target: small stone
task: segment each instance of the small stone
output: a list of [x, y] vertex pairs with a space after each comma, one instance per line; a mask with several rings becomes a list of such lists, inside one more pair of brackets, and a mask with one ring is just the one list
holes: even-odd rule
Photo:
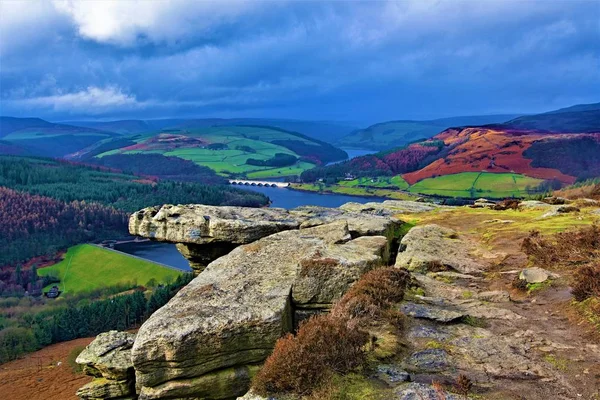
[[529, 283], [540, 283], [545, 281], [549, 278], [550, 274], [545, 270], [541, 268], [537, 267], [527, 268], [521, 271], [519, 278], [528, 282]]
[[379, 365], [377, 368], [378, 373], [382, 379], [389, 383], [394, 383], [410, 381], [410, 377], [409, 373], [405, 371], [394, 365]]

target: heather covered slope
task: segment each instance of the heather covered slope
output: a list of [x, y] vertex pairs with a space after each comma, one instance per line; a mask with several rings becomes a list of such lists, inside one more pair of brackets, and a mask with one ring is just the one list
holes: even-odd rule
[[[447, 129], [429, 139], [396, 149], [356, 158], [345, 163], [313, 169], [301, 174], [306, 183], [321, 182], [334, 188], [343, 186], [343, 179], [400, 176], [409, 186], [410, 193], [457, 197], [500, 197], [513, 196], [520, 197], [583, 180], [600, 176], [600, 109], [596, 109], [596, 105], [583, 105], [548, 113], [518, 118], [504, 124], [487, 125]], [[374, 189], [363, 179], [365, 190]]]
[[[553, 134], [525, 131], [482, 128], [449, 129], [434, 137], [434, 139], [443, 141], [445, 146], [438, 158], [423, 168], [403, 175], [404, 179], [413, 184], [421, 180], [437, 176], [467, 172], [479, 172], [483, 170], [489, 172], [506, 173], [513, 172], [544, 180], [556, 180], [568, 184], [573, 183], [578, 178], [587, 178], [594, 175], [600, 161], [594, 149], [600, 149], [600, 134], [579, 134], [567, 133]], [[586, 146], [590, 151], [589, 158], [581, 157], [585, 155], [576, 150]]]

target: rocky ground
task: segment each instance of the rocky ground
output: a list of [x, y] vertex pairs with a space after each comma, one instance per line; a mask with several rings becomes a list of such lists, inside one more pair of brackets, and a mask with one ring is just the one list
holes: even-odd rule
[[[592, 223], [596, 218], [594, 208], [562, 217], [560, 222], [542, 206], [534, 212], [457, 209], [412, 216], [419, 225], [404, 238], [405, 252], [399, 254], [396, 265], [410, 268], [417, 283], [400, 309], [410, 316], [406, 347], [398, 362], [385, 367], [384, 379], [393, 379], [401, 371], [408, 372], [410, 381], [427, 384], [437, 381], [449, 388], [453, 387], [457, 376], [462, 373], [473, 381], [473, 394], [487, 399], [600, 399], [600, 347], [596, 330], [572, 308], [569, 284], [570, 271], [548, 271], [549, 278], [535, 290], [528, 292], [513, 289], [512, 281], [527, 265], [527, 259], [520, 249], [520, 243], [530, 224], [549, 234], [569, 227]], [[441, 261], [444, 272], [430, 270], [440, 266], [426, 263], [435, 259]]]
[[[360, 373], [364, 388], [345, 395], [344, 399], [458, 399], [456, 380], [461, 376], [470, 398], [495, 399], [600, 399], [600, 348], [597, 329], [573, 307], [569, 284], [573, 270], [546, 264], [543, 269], [533, 269], [519, 245], [533, 228], [547, 235], [600, 222], [598, 203], [581, 201], [572, 204], [523, 202], [518, 209], [494, 210], [495, 204], [481, 200], [476, 207], [443, 207], [413, 202], [388, 201], [381, 203], [347, 204], [337, 209], [306, 207], [288, 211], [279, 209], [266, 211], [198, 206], [169, 206], [147, 209], [133, 215], [130, 224], [132, 233], [185, 244], [189, 260], [197, 260], [200, 246], [229, 242], [234, 250], [204, 266], [207, 259], [197, 263], [198, 277], [142, 326], [132, 347], [123, 397], [131, 394], [134, 368], [136, 389], [142, 399], [184, 398], [227, 399], [244, 393], [253, 375], [271, 351], [277, 338], [289, 331], [302, 319], [316, 312], [325, 312], [365, 272], [378, 266], [391, 265], [411, 271], [412, 281], [403, 302], [396, 305], [407, 317], [404, 331], [376, 331], [371, 364]], [[104, 374], [79, 394], [86, 398], [112, 396], [118, 381]], [[516, 277], [530, 282], [526, 290], [514, 288]], [[110, 348], [108, 355], [122, 345], [96, 344], [98, 349]], [[102, 371], [105, 360], [85, 363]], [[95, 389], [104, 390], [106, 396], [95, 396]], [[243, 399], [258, 399], [249, 393]]]

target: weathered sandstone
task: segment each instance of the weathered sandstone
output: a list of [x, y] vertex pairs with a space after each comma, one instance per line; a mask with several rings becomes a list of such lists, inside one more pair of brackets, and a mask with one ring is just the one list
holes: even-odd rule
[[395, 264], [398, 267], [405, 267], [410, 270], [415, 270], [424, 272], [428, 272], [432, 266], [449, 268], [461, 273], [473, 273], [480, 272], [484, 267], [469, 255], [469, 245], [460, 239], [455, 231], [432, 224], [429, 225], [418, 226], [412, 229], [405, 235], [401, 241], [400, 249]]
[[244, 394], [258, 363], [262, 362], [270, 353], [277, 339], [293, 328], [295, 309], [327, 308], [367, 271], [389, 260], [391, 237], [379, 236], [353, 238], [347, 220], [341, 219], [329, 224], [277, 233], [236, 248], [230, 253], [212, 262], [205, 270], [166, 305], [155, 313], [140, 329], [132, 351], [137, 383], [141, 399], [192, 397], [211, 399], [224, 399]]

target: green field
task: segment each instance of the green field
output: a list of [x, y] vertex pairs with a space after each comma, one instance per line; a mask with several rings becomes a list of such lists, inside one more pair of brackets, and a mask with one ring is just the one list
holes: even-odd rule
[[52, 266], [39, 269], [38, 273], [41, 277], [50, 274], [55, 274], [62, 280], [58, 285], [64, 293], [77, 293], [119, 284], [134, 283], [143, 285], [153, 278], [159, 283], [175, 279], [181, 272], [151, 262], [128, 256], [124, 254], [87, 244], [83, 244], [69, 248], [63, 260]]
[[353, 180], [347, 181], [340, 181], [339, 185], [343, 187], [360, 187], [383, 188], [387, 188], [403, 190], [408, 189], [409, 184], [399, 175], [392, 177], [362, 178], [358, 178]]
[[409, 188], [409, 192], [430, 195], [436, 195], [452, 197], [477, 198], [480, 197], [501, 198], [512, 197], [524, 197], [528, 195], [527, 189], [537, 187], [542, 181], [542, 180], [518, 174], [508, 173], [464, 172], [465, 173], [454, 174], [425, 179], [416, 183]]
[[[283, 131], [266, 127], [232, 126], [214, 127], [174, 130], [162, 133], [198, 138], [210, 144], [226, 144], [227, 149], [213, 149], [201, 147], [191, 147], [171, 148], [167, 146], [155, 148], [128, 150], [117, 149], [101, 153], [98, 157], [116, 154], [156, 153], [168, 156], [173, 156], [192, 161], [198, 164], [212, 169], [219, 174], [225, 176], [244, 174], [248, 179], [261, 179], [265, 178], [298, 175], [305, 170], [313, 168], [315, 164], [300, 160], [293, 165], [281, 168], [251, 165], [246, 164], [248, 159], [267, 160], [272, 158], [278, 153], [288, 154], [300, 158], [300, 155], [282, 145], [271, 143], [271, 141], [283, 140], [292, 141], [308, 146], [315, 146], [316, 150], [320, 146], [311, 140]], [[141, 135], [134, 135], [130, 139], [139, 144], [143, 145], [149, 143], [151, 138], [162, 132], [153, 132]]]

